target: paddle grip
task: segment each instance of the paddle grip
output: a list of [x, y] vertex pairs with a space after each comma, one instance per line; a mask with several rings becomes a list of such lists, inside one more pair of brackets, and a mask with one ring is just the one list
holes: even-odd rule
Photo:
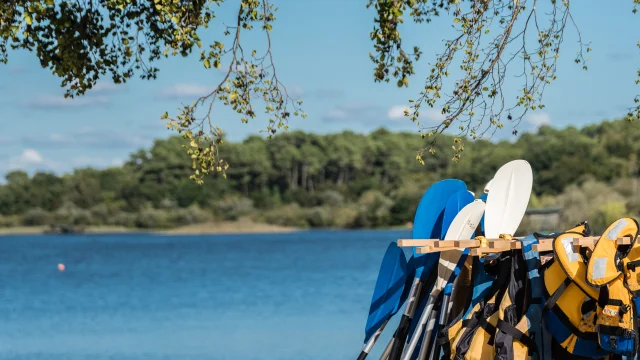
[[364, 351], [362, 351], [358, 357], [357, 360], [365, 360], [368, 354]]

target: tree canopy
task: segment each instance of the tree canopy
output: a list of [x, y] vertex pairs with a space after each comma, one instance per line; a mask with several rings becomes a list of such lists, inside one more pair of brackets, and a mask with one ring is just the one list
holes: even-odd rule
[[238, 143], [231, 142], [225, 145], [225, 157], [235, 165], [229, 168], [225, 180], [219, 172], [201, 186], [187, 178], [191, 171], [187, 156], [179, 146], [185, 141], [178, 136], [156, 141], [152, 147], [133, 152], [123, 166], [99, 170], [86, 167], [61, 176], [40, 171], [31, 177], [21, 170], [6, 174], [6, 184], [0, 186], [0, 226], [63, 224], [72, 225], [111, 225], [142, 228], [172, 227], [216, 220], [234, 220], [244, 217], [279, 225], [303, 227], [340, 227], [347, 228], [401, 226], [412, 220], [417, 201], [431, 183], [444, 178], [462, 178], [477, 195], [499, 167], [510, 160], [522, 157], [531, 163], [536, 179], [530, 207], [558, 207], [563, 210], [561, 227], [585, 220], [606, 226], [619, 215], [640, 213], [637, 189], [640, 184], [640, 170], [637, 165], [640, 154], [640, 123], [620, 120], [585, 127], [560, 130], [542, 126], [537, 133], [524, 133], [517, 141], [496, 143], [483, 140], [469, 141], [471, 151], [454, 166], [448, 157], [443, 156], [444, 144], [440, 144], [437, 155], [425, 158], [424, 166], [404, 155], [423, 142], [418, 134], [390, 132], [382, 128], [368, 135], [345, 132], [321, 135], [293, 131], [277, 135], [270, 141], [254, 135]]
[[[221, 156], [219, 149], [224, 133], [213, 120], [218, 105], [231, 107], [243, 123], [255, 119], [258, 112], [266, 111], [269, 121], [265, 130], [269, 139], [281, 129], [287, 130], [290, 118], [305, 117], [301, 100], [293, 98], [278, 77], [271, 47], [271, 33], [277, 8], [268, 0], [239, 0], [237, 15], [216, 41], [203, 45], [202, 34], [216, 21], [227, 23], [232, 19], [218, 19], [218, 9], [225, 0], [8, 0], [0, 3], [0, 61], [8, 62], [11, 49], [24, 49], [34, 52], [43, 66], [60, 78], [67, 96], [79, 96], [90, 90], [98, 80], [109, 77], [116, 83], [124, 83], [136, 75], [144, 79], [154, 79], [159, 71], [158, 60], [164, 57], [189, 55], [194, 51], [200, 51], [200, 61], [205, 68], [225, 68], [225, 76], [210, 93], [181, 108], [174, 115], [166, 111], [162, 116], [168, 126], [186, 139], [193, 179], [201, 183], [204, 175], [213, 172], [227, 173], [228, 161]], [[435, 17], [448, 17], [458, 34], [444, 41], [424, 82], [424, 89], [412, 101], [404, 115], [417, 124], [425, 141], [415, 144], [419, 161], [425, 163], [424, 152], [435, 153], [437, 140], [445, 130], [455, 135], [448, 140], [454, 143], [453, 159], [458, 160], [465, 147], [465, 139], [475, 140], [512, 122], [516, 133], [518, 124], [527, 111], [544, 108], [543, 95], [546, 86], [556, 79], [556, 65], [566, 30], [571, 29], [579, 35], [576, 62], [586, 70], [590, 47], [582, 38], [571, 14], [571, 0], [369, 0], [366, 6], [375, 9], [374, 28], [370, 36], [373, 46], [371, 56], [375, 81], [396, 81], [398, 86], [406, 86], [424, 52], [419, 47], [405, 44], [402, 39], [402, 25], [409, 17], [413, 22], [428, 24]], [[420, 112], [425, 106], [442, 111], [445, 120], [433, 127], [420, 124]], [[242, 40], [245, 32], [260, 31], [264, 33], [265, 50], [245, 49]], [[506, 81], [516, 81], [522, 90], [515, 101], [502, 90]], [[636, 96], [627, 116], [629, 120], [640, 117], [640, 97]], [[630, 0], [630, 11], [637, 12], [640, 0]]]

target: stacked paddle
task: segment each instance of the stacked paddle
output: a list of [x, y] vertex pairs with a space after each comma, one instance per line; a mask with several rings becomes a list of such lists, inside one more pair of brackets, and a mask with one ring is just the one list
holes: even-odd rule
[[[451, 305], [449, 299], [455, 283], [456, 276], [464, 265], [469, 253], [468, 249], [463, 248], [440, 252], [424, 253], [414, 246], [411, 257], [408, 262], [402, 249], [393, 241], [388, 247], [383, 259], [375, 286], [365, 329], [364, 345], [357, 360], [364, 360], [393, 316], [404, 306], [404, 310], [396, 330], [381, 356], [380, 360], [420, 360], [440, 358], [440, 349], [434, 338], [439, 329], [447, 325]], [[412, 234], [412, 239], [470, 240], [479, 234], [491, 239], [497, 238], [502, 234], [514, 234], [523, 218], [530, 196], [532, 184], [532, 173], [530, 165], [525, 160], [515, 160], [502, 166], [487, 184], [482, 195], [477, 199], [462, 180], [446, 179], [433, 184], [425, 193], [418, 205], [414, 219]]]

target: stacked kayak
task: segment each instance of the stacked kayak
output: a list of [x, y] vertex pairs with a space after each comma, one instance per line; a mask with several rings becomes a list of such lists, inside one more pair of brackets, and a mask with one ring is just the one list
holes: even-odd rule
[[[413, 222], [412, 239], [393, 240], [384, 255], [374, 290], [365, 329], [364, 344], [357, 360], [365, 360], [394, 315], [401, 314], [390, 340], [381, 351], [380, 360], [491, 359], [618, 359], [637, 360], [640, 326], [640, 242], [636, 241], [639, 231], [638, 222], [631, 218], [622, 218], [612, 223], [600, 237], [591, 236], [587, 221], [555, 233], [535, 233], [522, 237], [514, 236], [525, 214], [534, 181], [531, 166], [525, 160], [514, 160], [502, 166], [489, 181], [482, 196], [477, 199], [462, 180], [446, 179], [432, 185], [419, 202]], [[403, 247], [410, 247], [411, 255], [408, 260]]]

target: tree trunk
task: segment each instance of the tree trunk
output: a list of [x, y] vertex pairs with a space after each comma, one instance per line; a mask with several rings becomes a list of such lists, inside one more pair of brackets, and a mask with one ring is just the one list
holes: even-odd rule
[[344, 173], [344, 168], [341, 167], [339, 171], [337, 182], [337, 185], [341, 185], [344, 181], [345, 174]]
[[311, 194], [312, 193], [313, 195], [314, 191], [314, 186], [313, 179], [314, 178], [310, 177], [308, 179], [308, 188]]
[[294, 165], [292, 169], [292, 178], [291, 187], [292, 189], [296, 189], [297, 188], [298, 180], [298, 166]]
[[307, 188], [307, 166], [306, 164], [302, 164], [301, 169], [301, 179], [300, 184], [304, 190], [305, 189]]

